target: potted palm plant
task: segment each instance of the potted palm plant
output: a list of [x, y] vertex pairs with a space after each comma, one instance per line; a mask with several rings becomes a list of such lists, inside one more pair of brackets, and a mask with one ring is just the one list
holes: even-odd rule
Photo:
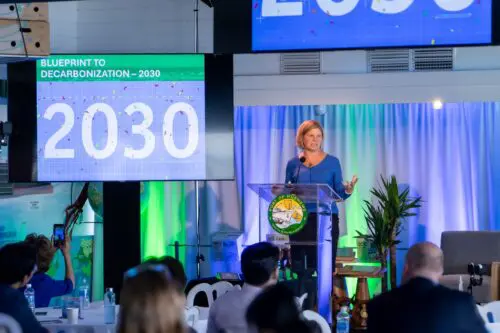
[[[377, 259], [380, 261], [382, 269], [387, 270], [387, 263], [388, 251], [392, 244], [390, 235], [392, 232], [389, 228], [389, 224], [386, 222], [382, 208], [373, 204], [370, 202], [365, 200], [364, 202], [366, 207], [364, 208], [365, 218], [367, 225], [368, 233], [363, 235], [360, 231], [356, 231], [358, 234], [357, 238], [362, 240], [374, 247], [377, 253]], [[388, 290], [387, 285], [387, 275], [385, 272], [382, 277], [382, 291], [384, 292]]]
[[382, 185], [382, 189], [373, 188], [371, 192], [378, 200], [380, 206], [384, 213], [384, 218], [387, 222], [392, 230], [391, 239], [391, 245], [389, 249], [390, 261], [390, 284], [391, 288], [395, 288], [397, 284], [396, 279], [396, 246], [398, 243], [397, 238], [402, 231], [403, 223], [407, 218], [416, 215], [415, 209], [421, 207], [421, 197], [411, 198], [409, 197], [410, 190], [408, 186], [404, 190], [400, 191], [397, 180], [395, 176], [391, 176], [390, 180], [386, 179], [381, 175]]
[[[375, 205], [365, 200], [366, 209], [365, 213], [369, 234], [365, 235], [357, 231], [358, 235], [357, 238], [362, 238], [373, 243], [373, 246], [377, 247], [377, 252], [383, 268], [387, 268], [387, 255], [389, 252], [390, 281], [389, 285], [383, 283], [382, 288], [384, 292], [388, 287], [393, 288], [397, 286], [396, 277], [396, 246], [401, 242], [397, 239], [403, 228], [403, 223], [406, 218], [416, 215], [414, 209], [421, 207], [421, 197], [410, 198], [409, 193], [409, 188], [400, 191], [397, 180], [395, 176], [391, 176], [390, 180], [381, 176], [382, 184], [381, 188], [373, 188], [370, 192], [376, 199]], [[383, 251], [385, 246], [385, 252]]]

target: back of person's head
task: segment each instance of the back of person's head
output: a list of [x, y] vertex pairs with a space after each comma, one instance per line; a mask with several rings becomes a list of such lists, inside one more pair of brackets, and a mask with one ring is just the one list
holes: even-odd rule
[[255, 286], [263, 286], [268, 284], [277, 282], [278, 274], [279, 248], [267, 242], [261, 242], [249, 246], [244, 249], [241, 256], [241, 269], [244, 277], [245, 283]]
[[313, 329], [302, 317], [293, 293], [289, 288], [282, 284], [277, 284], [266, 289], [256, 297], [247, 309], [246, 318], [248, 325], [259, 332], [288, 333], [312, 333]]
[[404, 276], [406, 280], [410, 278], [420, 276], [436, 281], [436, 282], [443, 273], [443, 254], [440, 248], [435, 244], [428, 242], [422, 242], [414, 245], [408, 250], [404, 270]]
[[184, 290], [187, 282], [187, 277], [185, 271], [181, 262], [175, 258], [170, 256], [166, 256], [159, 258], [151, 258], [146, 261], [146, 263], [155, 264], [161, 264], [167, 267], [171, 274], [173, 279], [177, 281], [181, 289]]
[[120, 311], [118, 326], [118, 333], [185, 333], [184, 318], [185, 296], [179, 289], [177, 281], [174, 280], [167, 268], [163, 265], [144, 264], [127, 272], [125, 276], [123, 288], [121, 292]]
[[0, 248], [0, 283], [3, 284], [12, 285], [18, 283], [23, 286], [30, 280], [33, 273], [36, 268], [36, 252], [35, 248], [23, 242], [16, 243], [8, 244]]
[[50, 239], [43, 235], [38, 235], [33, 233], [28, 235], [25, 240], [25, 242], [35, 247], [37, 254], [37, 266], [39, 272], [46, 273], [49, 269], [54, 256], [57, 249], [53, 245]]

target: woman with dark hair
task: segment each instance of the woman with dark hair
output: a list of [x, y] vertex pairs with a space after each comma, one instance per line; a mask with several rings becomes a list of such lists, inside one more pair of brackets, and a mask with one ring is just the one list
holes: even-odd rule
[[278, 284], [268, 288], [256, 297], [248, 308], [246, 317], [249, 327], [249, 331], [259, 333], [315, 333], [319, 332], [318, 326], [311, 322], [304, 320], [301, 315], [293, 293], [289, 288], [282, 284]]
[[60, 249], [63, 255], [65, 264], [65, 280], [54, 280], [47, 274], [57, 249], [53, 244], [50, 239], [43, 235], [31, 234], [25, 238], [25, 243], [32, 245], [37, 250], [36, 259], [37, 269], [30, 282], [35, 291], [35, 307], [48, 307], [52, 298], [69, 294], [73, 291], [75, 284], [75, 277], [70, 255], [71, 241], [69, 237], [65, 237], [65, 240]]
[[165, 256], [160, 258], [150, 258], [146, 260], [146, 263], [153, 264], [161, 264], [168, 268], [171, 274], [173, 279], [177, 282], [182, 291], [184, 291], [187, 281], [187, 277], [185, 271], [181, 262], [173, 257], [169, 256]]

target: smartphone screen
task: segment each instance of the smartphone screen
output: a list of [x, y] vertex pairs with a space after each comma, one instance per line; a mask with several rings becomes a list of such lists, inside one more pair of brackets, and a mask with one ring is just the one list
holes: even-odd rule
[[65, 234], [64, 225], [62, 224], [55, 224], [54, 227], [53, 231], [54, 239], [54, 245], [58, 246], [63, 244], [65, 239]]

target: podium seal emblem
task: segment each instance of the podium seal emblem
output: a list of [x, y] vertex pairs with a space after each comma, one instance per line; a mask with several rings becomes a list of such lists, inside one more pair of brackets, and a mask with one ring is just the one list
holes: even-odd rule
[[276, 197], [271, 203], [268, 210], [268, 215], [269, 223], [276, 232], [286, 235], [292, 235], [302, 230], [307, 222], [308, 213], [303, 201], [294, 194], [284, 194]]

